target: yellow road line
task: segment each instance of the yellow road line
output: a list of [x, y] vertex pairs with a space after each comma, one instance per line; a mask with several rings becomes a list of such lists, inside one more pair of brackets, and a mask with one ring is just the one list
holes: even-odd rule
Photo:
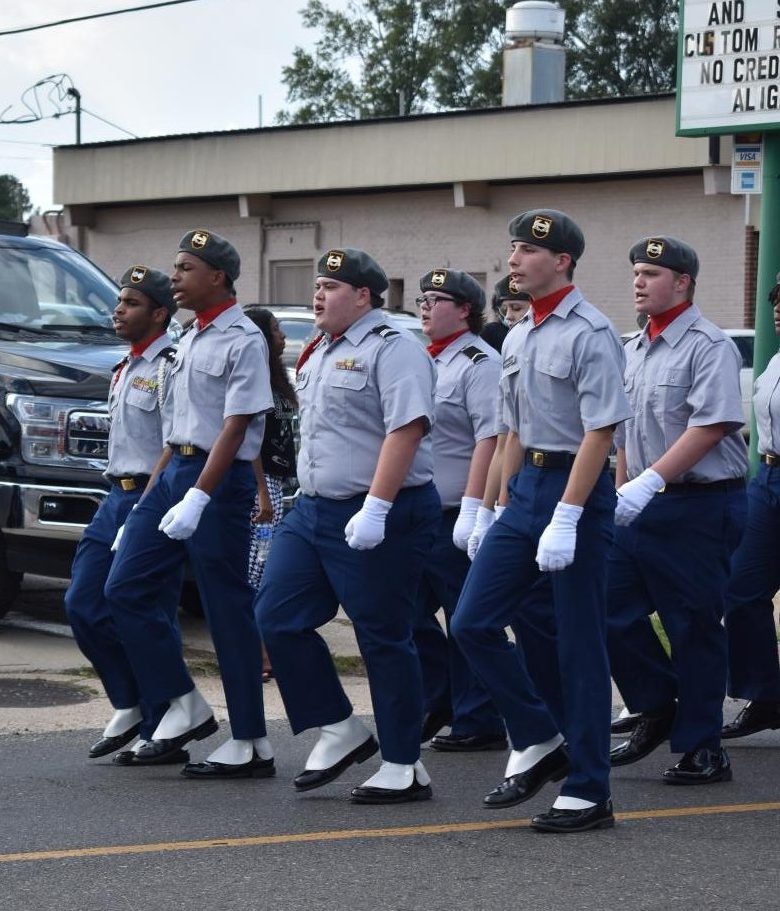
[[[410, 837], [524, 828], [531, 822], [528, 818], [511, 820], [438, 824], [366, 829], [352, 829], [271, 835], [127, 845], [120, 845], [0, 854], [0, 863], [23, 861], [39, 861], [184, 851], [255, 846], [267, 846], [375, 838]], [[763, 803], [642, 810], [617, 813], [615, 819], [624, 821], [653, 819], [666, 819], [726, 814], [780, 811], [780, 802]]]

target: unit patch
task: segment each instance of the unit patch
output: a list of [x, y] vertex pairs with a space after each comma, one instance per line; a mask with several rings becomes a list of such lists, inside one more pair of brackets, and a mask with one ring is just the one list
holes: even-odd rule
[[341, 251], [333, 250], [328, 252], [326, 263], [327, 270], [330, 272], [337, 272], [341, 268], [345, 254]]
[[542, 239], [548, 237], [552, 228], [553, 222], [552, 218], [545, 216], [537, 215], [532, 223], [531, 232], [535, 238]]
[[647, 256], [654, 259], [658, 259], [664, 253], [664, 242], [660, 240], [652, 239], [647, 241], [646, 252]]

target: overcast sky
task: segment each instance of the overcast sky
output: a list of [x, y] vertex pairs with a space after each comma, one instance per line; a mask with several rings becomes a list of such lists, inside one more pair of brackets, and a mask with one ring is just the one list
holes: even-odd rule
[[[179, 5], [62, 26], [24, 34], [0, 36], [0, 121], [30, 114], [21, 101], [24, 92], [49, 74], [67, 73], [81, 94], [83, 108], [140, 137], [253, 127], [259, 126], [258, 95], [262, 95], [263, 125], [271, 125], [277, 111], [285, 106], [285, 89], [281, 82], [282, 66], [291, 63], [294, 46], [312, 47], [317, 34], [303, 27], [299, 12], [306, 0], [197, 0]], [[50, 146], [75, 143], [75, 116], [23, 124], [0, 123], [0, 173], [14, 174], [25, 184], [35, 205], [45, 209], [53, 204], [51, 189], [52, 175]], [[0, 0], [0, 31], [93, 13], [144, 5], [157, 0], [11, 0]], [[82, 143], [127, 138], [126, 134], [83, 112]], [[57, 110], [43, 93], [38, 95], [44, 115]], [[344, 8], [346, 0], [327, 0], [330, 6]]]

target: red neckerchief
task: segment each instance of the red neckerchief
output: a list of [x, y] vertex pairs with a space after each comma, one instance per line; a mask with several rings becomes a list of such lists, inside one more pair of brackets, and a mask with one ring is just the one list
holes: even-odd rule
[[677, 306], [656, 315], [651, 315], [648, 320], [648, 337], [651, 342], [658, 335], [682, 313], [692, 305], [692, 301], [686, 301]]
[[538, 299], [533, 300], [531, 304], [534, 325], [537, 326], [552, 313], [561, 301], [573, 290], [574, 286], [570, 284], [550, 294]]
[[317, 346], [324, 337], [326, 333], [319, 333], [304, 347], [297, 361], [295, 370], [296, 376], [303, 367]]
[[136, 343], [131, 345], [129, 354], [117, 367], [112, 378], [110, 385], [112, 389], [116, 386], [124, 369], [129, 361], [131, 357], [136, 358], [140, 357], [148, 347], [165, 333], [162, 332], [153, 338], [143, 343]]
[[131, 346], [130, 352], [131, 356], [135, 358], [140, 357], [149, 346], [163, 335], [165, 334], [161, 332], [153, 338], [143, 343], [136, 343]]
[[427, 346], [427, 350], [430, 356], [435, 359], [439, 354], [455, 340], [462, 335], [468, 332], [468, 328], [458, 331], [444, 338], [432, 342]]
[[233, 297], [214, 306], [198, 313], [196, 316], [199, 331], [201, 331], [223, 312], [237, 303], [237, 298]]

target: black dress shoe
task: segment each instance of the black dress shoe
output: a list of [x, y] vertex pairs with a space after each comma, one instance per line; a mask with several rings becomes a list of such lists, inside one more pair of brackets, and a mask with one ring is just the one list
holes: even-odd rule
[[111, 763], [122, 766], [173, 765], [174, 764], [180, 765], [189, 762], [190, 756], [188, 750], [181, 749], [162, 760], [157, 760], [151, 763], [141, 758], [133, 750], [123, 751], [116, 754]]
[[577, 810], [552, 808], [546, 813], [532, 817], [531, 827], [538, 831], [556, 833], [574, 833], [596, 829], [613, 827], [615, 823], [611, 799], [588, 808]]
[[266, 760], [261, 758], [254, 752], [252, 757], [248, 762], [240, 764], [228, 764], [212, 761], [207, 761], [196, 763], [188, 763], [181, 771], [181, 775], [188, 778], [203, 780], [219, 780], [256, 777], [263, 778], [274, 776], [276, 771], [273, 758]]
[[449, 752], [503, 751], [507, 749], [508, 743], [505, 734], [463, 735], [440, 735], [433, 737], [430, 744], [431, 748], [438, 751]]
[[425, 713], [423, 718], [420, 743], [424, 743], [432, 739], [443, 727], [451, 725], [453, 719], [450, 706], [442, 706]]
[[610, 726], [611, 734], [614, 735], [629, 734], [634, 731], [641, 715], [635, 714], [626, 716], [619, 717], [612, 721]]
[[192, 740], [203, 740], [218, 730], [218, 724], [212, 715], [211, 717], [199, 725], [176, 737], [168, 739], [152, 740], [139, 749], [137, 756], [144, 760], [144, 764], [162, 764], [176, 753], [186, 744]]
[[670, 706], [664, 712], [652, 715], [643, 713], [639, 716], [634, 732], [628, 740], [614, 748], [610, 752], [611, 766], [627, 765], [638, 761], [648, 755], [669, 737], [675, 716], [676, 706]]
[[125, 746], [133, 740], [138, 734], [140, 730], [140, 721], [123, 734], [111, 737], [102, 737], [95, 743], [91, 747], [88, 754], [89, 758], [98, 758], [114, 752]]
[[695, 785], [729, 781], [733, 779], [729, 756], [724, 749], [713, 750], [706, 748], [703, 748], [684, 754], [683, 758], [673, 767], [664, 771], [662, 777], [664, 782], [675, 785]]
[[415, 778], [408, 788], [400, 790], [366, 786], [355, 787], [351, 792], [351, 802], [359, 804], [394, 804], [431, 799], [432, 795], [431, 785], [420, 785]]
[[493, 809], [502, 809], [513, 806], [527, 800], [533, 796], [549, 781], [557, 781], [562, 779], [570, 772], [570, 763], [568, 754], [562, 744], [526, 771], [509, 777], [483, 798], [483, 807]]
[[722, 739], [731, 739], [749, 735], [760, 731], [780, 728], [780, 705], [774, 702], [754, 701], [747, 703], [736, 717], [734, 721], [723, 726], [721, 733]]
[[306, 791], [320, 787], [336, 779], [352, 764], [361, 763], [376, 753], [380, 747], [372, 734], [369, 738], [332, 766], [322, 770], [305, 770], [294, 778], [294, 786], [297, 791]]

